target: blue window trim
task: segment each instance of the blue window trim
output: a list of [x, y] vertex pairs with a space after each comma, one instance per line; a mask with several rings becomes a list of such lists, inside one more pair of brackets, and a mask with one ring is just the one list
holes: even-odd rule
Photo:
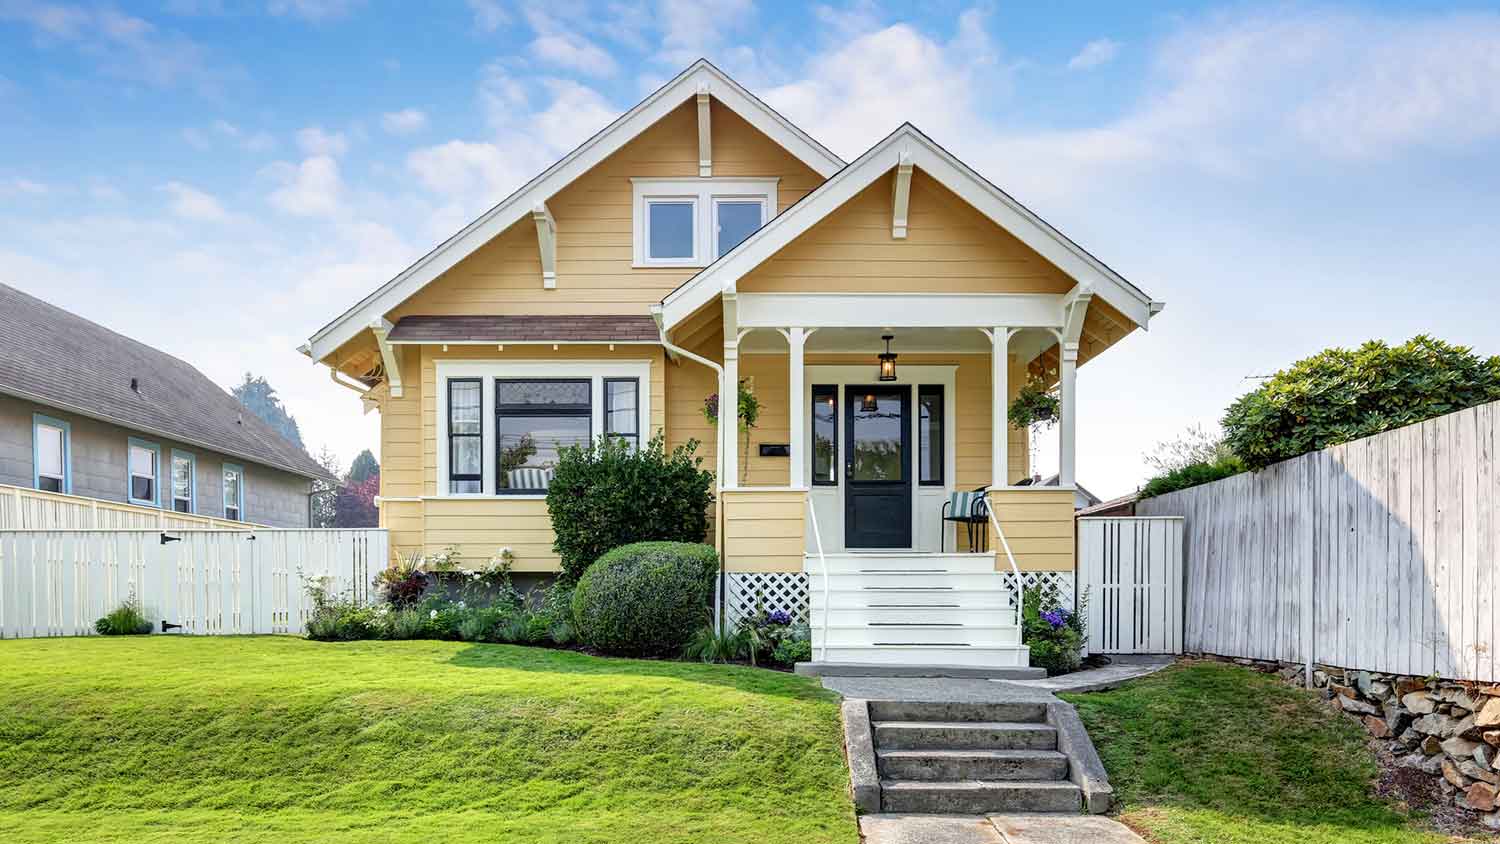
[[165, 509], [175, 510], [175, 463], [178, 457], [186, 457], [189, 463], [189, 484], [188, 495], [189, 509], [186, 513], [193, 514], [197, 513], [196, 488], [196, 457], [194, 453], [175, 448], [170, 451], [171, 459], [167, 472], [168, 484]]
[[222, 466], [220, 478], [221, 484], [221, 513], [225, 519], [230, 519], [227, 513], [226, 491], [224, 487], [224, 473], [231, 469], [235, 470], [238, 474], [239, 480], [237, 495], [238, 499], [235, 503], [238, 513], [234, 520], [245, 521], [244, 498], [246, 482], [246, 478], [243, 466], [226, 462]]
[[33, 413], [33, 483], [35, 489], [41, 489], [40, 480], [40, 455], [39, 440], [37, 436], [37, 427], [43, 424], [60, 429], [63, 433], [62, 452], [63, 475], [62, 490], [63, 494], [71, 494], [71, 426], [68, 422], [38, 413]]
[[[159, 444], [134, 437], [127, 437], [128, 444], [126, 458], [126, 493], [129, 503], [156, 508], [160, 509], [162, 497], [162, 480], [161, 449]], [[132, 477], [129, 458], [129, 447], [140, 447], [154, 452], [155, 456], [154, 464], [155, 478], [153, 484], [153, 490], [154, 500], [138, 499], [132, 496]]]

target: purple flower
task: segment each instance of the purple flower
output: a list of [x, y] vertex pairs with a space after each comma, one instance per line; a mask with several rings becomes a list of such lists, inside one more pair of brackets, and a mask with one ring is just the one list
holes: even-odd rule
[[778, 610], [768, 614], [767, 621], [772, 624], [785, 625], [791, 623], [791, 617], [786, 611]]
[[1053, 610], [1041, 613], [1041, 617], [1054, 629], [1059, 629], [1066, 623], [1068, 616], [1067, 611], [1061, 607]]

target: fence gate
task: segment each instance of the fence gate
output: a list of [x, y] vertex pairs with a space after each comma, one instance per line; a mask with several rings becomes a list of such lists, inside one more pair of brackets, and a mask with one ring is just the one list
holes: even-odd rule
[[1182, 652], [1184, 519], [1177, 517], [1105, 517], [1077, 519], [1079, 579], [1079, 598], [1087, 602], [1088, 653], [1125, 654], [1174, 654]]

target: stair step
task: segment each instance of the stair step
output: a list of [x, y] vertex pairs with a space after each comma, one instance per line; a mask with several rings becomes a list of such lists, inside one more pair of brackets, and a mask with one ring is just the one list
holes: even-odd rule
[[905, 645], [950, 645], [959, 647], [1020, 645], [1021, 638], [1020, 629], [1013, 625], [894, 624], [865, 624], [837, 625], [826, 629], [815, 623], [811, 630], [813, 647], [821, 647], [826, 636], [829, 646], [900, 644]]
[[874, 744], [877, 749], [906, 749], [1057, 750], [1057, 737], [1055, 729], [1049, 725], [1031, 722], [918, 721], [877, 721], [873, 722]]
[[973, 815], [999, 813], [1037, 812], [1076, 813], [1082, 809], [1082, 795], [1078, 786], [1070, 782], [1048, 781], [973, 781], [929, 782], [898, 780], [888, 780], [881, 783], [882, 811], [894, 813], [963, 814]]
[[[992, 570], [979, 572], [885, 571], [850, 573], [834, 573], [827, 575], [830, 588], [855, 589], [893, 588], [897, 589], [920, 588], [928, 589], [961, 590], [980, 588], [1003, 588], [1004, 577], [998, 573]], [[810, 590], [817, 591], [823, 588], [824, 574], [813, 571], [808, 573]]]
[[887, 780], [918, 781], [1059, 781], [1067, 778], [1068, 758], [1060, 752], [1041, 750], [973, 750], [965, 749], [943, 750], [888, 750], [877, 751], [880, 775]]
[[890, 553], [828, 553], [822, 560], [816, 554], [806, 555], [803, 569], [810, 574], [823, 572], [825, 563], [828, 571], [835, 574], [889, 571], [941, 571], [979, 573], [995, 571], [995, 556], [991, 554], [914, 554], [907, 552]]
[[831, 644], [825, 648], [821, 644], [814, 649], [814, 658], [821, 662], [862, 664], [869, 665], [932, 665], [986, 667], [998, 668], [1011, 667], [1029, 667], [1029, 648], [1024, 645], [965, 646], [940, 644], [870, 645], [847, 645]]
[[928, 607], [1013, 612], [1010, 593], [1004, 587], [962, 589], [909, 587], [868, 589], [858, 588], [845, 588], [835, 585], [826, 592], [820, 587], [809, 590], [810, 606], [813, 611], [820, 611], [826, 602], [831, 609], [876, 608], [890, 608], [894, 609]]
[[[835, 627], [862, 624], [882, 625], [887, 624], [941, 624], [1013, 626], [1014, 612], [1007, 607], [989, 608], [971, 608], [949, 605], [909, 605], [905, 606], [868, 606], [841, 608], [836, 607], [826, 612], [827, 623]], [[814, 624], [822, 624], [825, 614], [820, 605], [813, 613]]]
[[909, 721], [1007, 723], [1044, 723], [1046, 718], [1046, 704], [1026, 702], [950, 702], [871, 700], [868, 704], [869, 717], [875, 722], [905, 722]]

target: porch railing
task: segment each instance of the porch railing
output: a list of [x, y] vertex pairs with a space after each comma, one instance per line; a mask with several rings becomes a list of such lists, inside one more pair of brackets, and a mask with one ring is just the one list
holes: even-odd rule
[[995, 505], [989, 501], [987, 489], [985, 508], [991, 524], [1004, 551], [1014, 577], [1016, 586], [1015, 615], [1015, 623], [1018, 628], [1021, 626], [1022, 612], [1024, 602], [1025, 582], [1005, 534], [995, 513]]
[[828, 635], [828, 621], [831, 616], [831, 611], [829, 587], [830, 575], [823, 548], [815, 510], [811, 497], [806, 495], [805, 500], [817, 554], [819, 559], [822, 576], [824, 613], [823, 618], [824, 633], [821, 651], [824, 662], [826, 657]]

